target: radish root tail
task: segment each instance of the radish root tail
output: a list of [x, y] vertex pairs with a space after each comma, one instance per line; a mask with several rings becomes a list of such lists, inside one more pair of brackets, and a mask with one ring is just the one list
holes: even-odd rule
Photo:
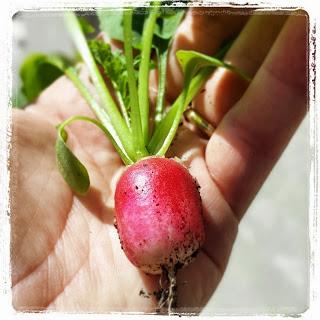
[[168, 312], [169, 314], [172, 313], [173, 309], [177, 307], [177, 292], [176, 277], [176, 273], [173, 269], [168, 272], [169, 284], [168, 305]]
[[172, 314], [177, 306], [177, 294], [176, 271], [174, 268], [170, 269], [169, 270], [164, 268], [159, 280], [159, 283], [161, 294], [158, 304], [157, 312], [160, 313]]

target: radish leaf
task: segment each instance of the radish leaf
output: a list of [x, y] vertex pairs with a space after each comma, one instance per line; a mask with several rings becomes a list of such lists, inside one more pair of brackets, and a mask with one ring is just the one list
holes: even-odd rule
[[[88, 43], [92, 54], [96, 62], [102, 67], [105, 74], [111, 82], [116, 92], [121, 111], [123, 115], [128, 127], [130, 126], [129, 111], [129, 103], [130, 101], [128, 85], [128, 76], [126, 66], [125, 58], [120, 51], [116, 51], [112, 52], [110, 45], [100, 40], [92, 40]], [[137, 71], [136, 74], [137, 77]]]
[[94, 33], [96, 31], [93, 25], [88, 22], [83, 16], [79, 16], [78, 19], [81, 26], [82, 30], [86, 35]]
[[117, 152], [123, 161], [127, 165], [134, 163], [123, 151], [122, 149], [118, 147], [109, 131], [105, 128], [101, 122], [95, 119], [84, 116], [74, 116], [69, 118], [59, 125], [57, 127], [58, 131], [58, 135], [55, 148], [56, 150], [56, 156], [59, 170], [67, 183], [68, 183], [72, 190], [79, 194], [84, 195], [88, 190], [90, 185], [90, 181], [88, 173], [85, 167], [73, 153], [69, 148], [66, 143], [68, 138], [68, 135], [65, 129], [66, 126], [76, 121], [85, 121], [91, 123], [95, 125], [103, 131], [107, 138], [109, 138], [113, 144]]
[[35, 53], [28, 56], [24, 61], [20, 68], [20, 77], [22, 81], [22, 91], [25, 96], [28, 100], [30, 102], [36, 99], [41, 92], [59, 77], [63, 74], [63, 70], [70, 62], [67, 58], [57, 55], [48, 55], [41, 53]]
[[66, 143], [67, 142], [68, 134], [64, 129], [64, 125], [60, 125], [58, 128], [58, 135], [55, 147], [58, 166], [60, 172], [67, 183], [68, 183], [72, 190], [81, 195], [85, 195], [90, 185], [89, 175], [85, 167], [77, 158], [68, 147]]
[[[88, 103], [95, 114], [101, 121], [108, 132], [110, 136], [111, 141], [125, 163], [133, 163], [133, 161], [127, 154], [115, 129], [112, 127], [110, 118], [105, 110], [100, 107], [89, 91], [80, 79], [77, 72], [75, 67], [69, 66], [69, 61], [58, 56], [48, 55], [42, 54], [38, 54], [29, 57], [37, 66], [41, 65], [46, 66], [46, 70], [51, 72], [51, 69], [59, 71], [59, 76], [64, 73], [73, 83], [78, 89], [82, 95]], [[34, 64], [29, 64], [27, 69], [23, 69], [29, 82], [33, 79], [34, 83], [41, 82], [41, 77], [39, 78], [40, 74], [33, 73], [36, 70], [27, 70]], [[18, 107], [25, 105], [28, 101], [26, 102], [22, 91], [19, 96], [13, 96], [12, 103]], [[37, 71], [42, 71], [38, 67]], [[29, 74], [26, 73], [28, 71], [31, 73]], [[51, 67], [52, 69], [48, 68]]]
[[[167, 40], [173, 37], [177, 27], [181, 21], [181, 19], [185, 12], [186, 8], [172, 7], [161, 7], [159, 14], [156, 21], [156, 25], [154, 31], [154, 36]], [[123, 18], [122, 14], [123, 10], [105, 9], [107, 10], [98, 10], [97, 14], [100, 24], [100, 28], [109, 38], [124, 42], [123, 29]], [[149, 12], [149, 8], [145, 7], [138, 7], [133, 9], [133, 18], [132, 31], [133, 35], [132, 46], [137, 49], [141, 49], [141, 42], [144, 24]]]
[[178, 8], [162, 7], [160, 13], [160, 14], [156, 22], [156, 24], [154, 32], [155, 36], [165, 40], [170, 40], [173, 36], [183, 17], [185, 13], [185, 9], [183, 8]]
[[[108, 9], [104, 10], [98, 10], [97, 14], [100, 24], [100, 29], [111, 39], [118, 40], [124, 42], [123, 25], [123, 9], [113, 10], [115, 9]], [[148, 11], [145, 10], [145, 8], [139, 9], [141, 8], [135, 8], [133, 14], [132, 37], [132, 47], [141, 49], [141, 37], [144, 21], [147, 15]]]
[[216, 67], [222, 67], [234, 72], [247, 81], [252, 80], [246, 74], [239, 69], [214, 57], [209, 56], [195, 51], [180, 50], [176, 52], [176, 55], [185, 75], [185, 89], [193, 76], [202, 68], [211, 66]]
[[92, 54], [98, 64], [103, 67], [105, 73], [112, 82], [116, 85], [115, 89], [120, 91], [122, 94], [124, 99], [128, 97], [128, 89], [126, 69], [126, 63], [124, 55], [119, 51], [111, 51], [110, 45], [100, 40], [92, 40], [88, 42]]
[[[55, 56], [48, 56], [41, 53], [41, 63], [44, 62], [47, 66], [51, 66], [56, 69], [65, 74], [73, 83], [78, 89], [84, 98], [88, 103], [95, 114], [99, 119], [103, 125], [103, 131], [107, 134], [124, 163], [129, 164], [133, 163], [133, 161], [127, 154], [125, 150], [117, 133], [111, 124], [110, 118], [104, 109], [103, 110], [93, 97], [87, 88], [80, 79], [77, 72], [76, 68], [68, 65], [70, 64], [67, 61]], [[23, 96], [18, 98], [20, 104], [24, 103]], [[12, 104], [18, 104], [14, 99]]]
[[148, 149], [151, 154], [155, 154], [161, 156], [165, 155], [177, 131], [182, 115], [186, 108], [189, 102], [188, 98], [190, 87], [195, 87], [196, 82], [192, 83], [193, 78], [199, 73], [200, 75], [203, 68], [202, 74], [206, 77], [212, 72], [214, 67], [223, 67], [236, 73], [248, 82], [250, 78], [240, 70], [233, 66], [224, 62], [217, 58], [212, 57], [193, 51], [178, 50], [176, 54], [184, 73], [184, 84], [183, 91], [174, 104], [163, 122], [155, 132], [148, 146]]

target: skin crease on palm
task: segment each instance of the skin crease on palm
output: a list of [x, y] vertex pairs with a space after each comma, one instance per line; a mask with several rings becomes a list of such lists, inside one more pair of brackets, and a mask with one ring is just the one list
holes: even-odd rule
[[[307, 39], [307, 18], [305, 14], [294, 14], [290, 17], [281, 15], [242, 16], [213, 14], [209, 16], [197, 14], [197, 9], [192, 9], [178, 31], [170, 54], [168, 83], [169, 97], [173, 98], [181, 81], [173, 55], [178, 48], [191, 48], [211, 54], [218, 48], [224, 38], [240, 33], [224, 59], [246, 71], [253, 79], [249, 86], [230, 72], [218, 69], [210, 78], [202, 91], [195, 100], [194, 106], [218, 128], [208, 142], [182, 126], [167, 156], [178, 155], [185, 161], [201, 186], [206, 232], [206, 244], [194, 262], [178, 273], [178, 304], [182, 311], [200, 312], [214, 292], [225, 270], [237, 231], [239, 221], [306, 113], [307, 97], [307, 61], [306, 57]], [[158, 277], [143, 274], [129, 262], [121, 248], [116, 230], [113, 225], [113, 194], [117, 180], [124, 168], [112, 145], [99, 130], [87, 123], [74, 123], [68, 128], [70, 145], [75, 153], [86, 166], [90, 175], [91, 187], [88, 194], [82, 198], [73, 194], [57, 170], [54, 147], [56, 135], [55, 125], [72, 115], [84, 115], [93, 116], [86, 103], [69, 80], [62, 76], [42, 93], [36, 102], [23, 111], [14, 111], [11, 162], [12, 283], [13, 289], [13, 306], [19, 310], [50, 310], [106, 312], [110, 311], [133, 312], [155, 312], [156, 300], [140, 297], [139, 291], [152, 292], [158, 288]], [[88, 76], [84, 70], [81, 77], [88, 83]]]

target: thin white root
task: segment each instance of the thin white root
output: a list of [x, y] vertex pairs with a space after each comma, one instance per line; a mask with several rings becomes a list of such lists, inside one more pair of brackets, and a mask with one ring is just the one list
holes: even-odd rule
[[174, 308], [176, 308], [177, 302], [177, 295], [176, 274], [176, 270], [172, 269], [168, 270], [164, 269], [159, 280], [159, 283], [161, 294], [158, 304], [157, 312], [161, 313], [161, 311], [170, 315], [171, 314], [173, 313]]
[[168, 314], [170, 315], [172, 312], [174, 307], [175, 309], [177, 305], [177, 293], [176, 276], [176, 272], [173, 270], [169, 270], [168, 274], [169, 282], [168, 304]]

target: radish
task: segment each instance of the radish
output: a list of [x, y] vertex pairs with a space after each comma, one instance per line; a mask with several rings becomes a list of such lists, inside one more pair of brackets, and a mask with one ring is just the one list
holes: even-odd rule
[[[193, 51], [177, 51], [177, 57], [185, 74], [183, 90], [168, 112], [164, 111], [166, 68], [168, 50], [174, 33], [184, 14], [184, 9], [175, 9], [167, 12], [164, 7], [160, 9], [161, 1], [155, 1], [146, 15], [134, 15], [133, 8], [118, 12], [118, 18], [113, 14], [109, 21], [110, 10], [98, 14], [102, 29], [110, 37], [124, 42], [124, 51], [112, 51], [110, 45], [100, 40], [87, 41], [84, 31], [89, 29], [73, 12], [66, 13], [66, 23], [75, 44], [89, 72], [99, 100], [88, 89], [79, 76], [77, 67], [67, 65], [56, 59], [47, 59], [46, 62], [63, 71], [78, 89], [96, 115], [97, 119], [80, 116], [71, 117], [59, 125], [56, 146], [57, 161], [60, 172], [73, 191], [80, 195], [85, 195], [90, 187], [89, 175], [85, 167], [67, 146], [68, 135], [65, 127], [76, 120], [87, 121], [99, 127], [111, 141], [127, 168], [116, 185], [115, 202], [116, 224], [122, 247], [129, 260], [138, 268], [149, 274], [161, 274], [160, 280], [166, 278], [168, 285], [162, 289], [159, 307], [167, 306], [169, 310], [175, 305], [176, 295], [175, 275], [178, 270], [192, 261], [203, 244], [205, 236], [199, 187], [186, 168], [176, 159], [166, 159], [165, 155], [175, 136], [185, 110], [216, 66], [227, 68], [246, 78], [242, 72], [218, 59], [226, 52], [225, 48], [213, 58]], [[157, 65], [159, 77], [158, 93], [152, 125], [150, 125], [148, 87], [150, 67]], [[134, 25], [143, 26], [142, 30], [133, 29], [133, 18], [142, 20]], [[133, 56], [133, 46], [141, 53]], [[157, 60], [151, 60], [153, 49]], [[119, 35], [118, 27], [124, 32]], [[106, 86], [105, 77], [110, 81]], [[108, 91], [111, 85], [113, 92]], [[162, 31], [161, 26], [167, 26]]]
[[197, 184], [184, 166], [172, 159], [156, 157], [149, 157], [138, 162], [127, 169], [121, 177], [116, 187], [115, 198], [116, 222], [122, 247], [128, 258], [133, 264], [145, 272], [152, 274], [161, 274], [163, 269], [172, 270], [188, 264], [194, 258], [205, 239], [202, 215], [202, 206]]

